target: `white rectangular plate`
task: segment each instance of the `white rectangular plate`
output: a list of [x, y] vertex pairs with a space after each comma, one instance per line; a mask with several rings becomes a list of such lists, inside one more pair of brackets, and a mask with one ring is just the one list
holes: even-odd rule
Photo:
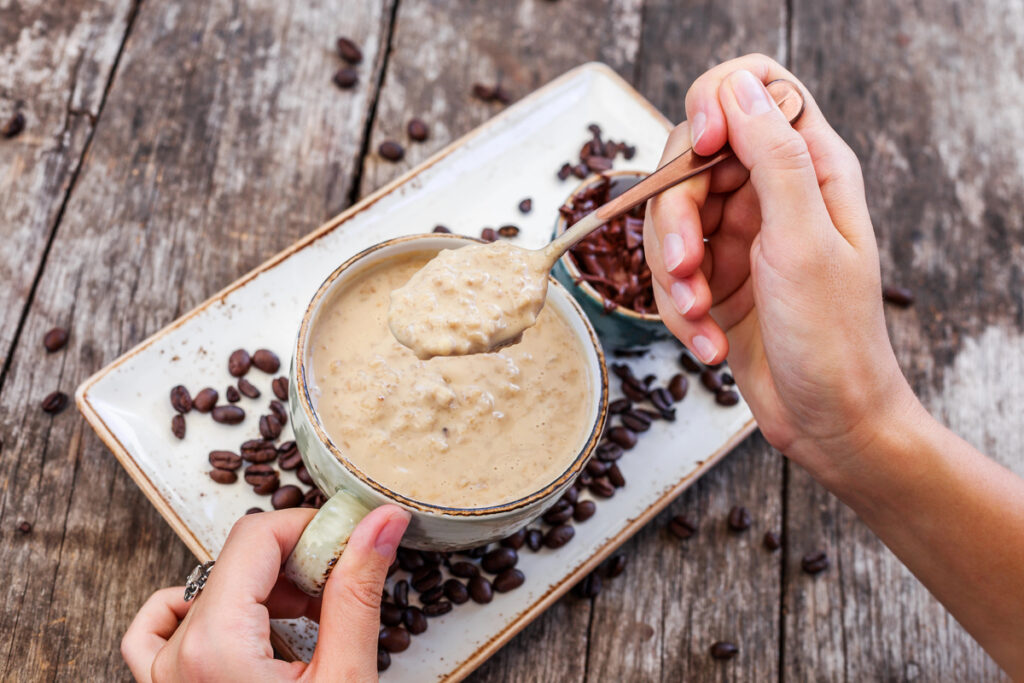
[[[181, 442], [170, 435], [169, 389], [180, 382], [195, 392], [208, 385], [222, 392], [232, 381], [225, 364], [231, 350], [259, 345], [281, 354], [283, 375], [302, 313], [321, 281], [346, 259], [370, 245], [400, 235], [427, 232], [440, 223], [461, 234], [478, 235], [482, 227], [514, 223], [522, 228], [517, 243], [538, 248], [550, 238], [557, 210], [577, 181], [559, 181], [554, 174], [564, 161], [576, 158], [591, 122], [599, 123], [607, 137], [637, 145], [635, 158], [616, 167], [654, 170], [671, 125], [655, 108], [605, 65], [590, 64], [574, 69], [523, 100], [256, 269], [84, 382], [75, 395], [81, 412], [190, 549], [203, 561], [217, 556], [233, 523], [251, 506], [270, 507], [242, 481], [228, 487], [209, 480], [207, 452], [219, 448], [234, 450], [243, 439], [258, 437], [256, 421], [268, 409], [270, 377], [255, 371], [248, 376], [264, 394], [259, 400], [241, 399], [248, 416], [242, 426], [228, 427], [190, 413], [186, 438]], [[675, 423], [658, 422], [619, 463], [628, 482], [612, 499], [601, 501], [593, 519], [578, 525], [575, 539], [559, 551], [522, 552], [519, 565], [528, 578], [522, 587], [483, 606], [468, 603], [439, 618], [402, 653], [394, 656], [383, 681], [460, 680], [485, 660], [665, 506], [753, 429], [753, 419], [745, 403], [725, 410], [707, 392], [695, 387], [679, 407]], [[316, 642], [316, 624], [303, 620], [273, 622], [274, 641], [283, 655], [308, 660]], [[640, 377], [652, 371], [663, 382], [677, 371], [678, 344], [657, 343], [646, 358], [630, 361]], [[533, 197], [533, 212], [523, 217], [516, 208], [523, 197]], [[294, 483], [294, 474], [283, 471], [282, 483]], [[617, 397], [618, 382], [613, 380], [612, 398]]]

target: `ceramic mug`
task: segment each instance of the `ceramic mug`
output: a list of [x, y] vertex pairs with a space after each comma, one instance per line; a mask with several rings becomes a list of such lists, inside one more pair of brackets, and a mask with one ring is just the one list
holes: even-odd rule
[[603, 353], [597, 335], [576, 301], [555, 279], [550, 279], [546, 305], [553, 308], [566, 322], [579, 341], [584, 353], [590, 388], [588, 419], [592, 426], [574, 454], [566, 454], [567, 468], [546, 486], [516, 501], [484, 508], [450, 508], [421, 502], [385, 487], [357, 469], [331, 440], [317, 414], [315, 393], [311, 389], [309, 346], [310, 333], [329, 294], [369, 268], [410, 252], [431, 252], [473, 244], [476, 240], [453, 235], [433, 234], [397, 238], [375, 245], [346, 261], [325, 280], [311, 301], [301, 322], [292, 360], [289, 389], [289, 410], [295, 438], [305, 466], [316, 484], [329, 498], [306, 528], [285, 565], [285, 575], [309, 595], [319, 595], [334, 564], [339, 559], [356, 524], [374, 507], [392, 502], [411, 512], [411, 521], [402, 543], [407, 547], [443, 551], [471, 548], [505, 537], [521, 529], [556, 502], [581, 471], [600, 439], [607, 415], [608, 383]]

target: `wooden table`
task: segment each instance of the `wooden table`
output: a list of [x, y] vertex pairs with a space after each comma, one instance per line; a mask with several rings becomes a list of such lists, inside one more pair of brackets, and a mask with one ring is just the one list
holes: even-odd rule
[[[53, 417], [40, 411], [39, 401], [56, 387], [70, 393], [85, 377], [323, 221], [493, 115], [498, 109], [470, 98], [472, 83], [501, 81], [517, 98], [584, 60], [607, 61], [675, 121], [683, 118], [686, 87], [704, 68], [744, 52], [761, 51], [788, 65], [807, 85], [862, 160], [886, 280], [914, 288], [918, 304], [886, 313], [901, 364], [928, 407], [967, 439], [1016, 471], [1024, 473], [1024, 155], [1024, 5], [996, 0], [844, 3], [815, 0], [496, 0], [491, 2], [404, 0], [364, 2], [27, 0], [0, 4], [0, 120], [23, 109], [28, 127], [16, 139], [0, 140], [0, 510], [0, 679], [114, 680], [128, 677], [117, 644], [132, 615], [151, 590], [180, 582], [195, 561], [73, 408]], [[853, 514], [755, 435], [625, 546], [631, 566], [593, 601], [564, 598], [473, 676], [477, 681], [878, 680], [999, 680], [998, 668]], [[758, 527], [782, 530], [785, 551], [767, 556], [755, 535], [730, 536], [722, 519], [734, 503], [750, 507]], [[337, 35], [355, 37], [365, 53], [357, 87], [344, 92], [331, 85]], [[429, 142], [409, 146], [405, 161], [392, 165], [373, 151], [387, 137], [401, 137], [411, 114], [432, 124]], [[666, 536], [665, 521], [681, 511], [700, 521], [699, 536], [683, 546]], [[799, 571], [802, 553], [826, 547], [834, 566], [815, 579]], [[41, 338], [55, 324], [71, 328], [70, 345], [60, 354], [46, 355]], [[707, 647], [718, 638], [739, 642], [741, 655], [726, 664], [710, 659]]]

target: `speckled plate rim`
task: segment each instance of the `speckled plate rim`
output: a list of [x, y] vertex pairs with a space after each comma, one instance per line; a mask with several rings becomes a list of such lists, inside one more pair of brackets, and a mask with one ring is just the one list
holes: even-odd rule
[[[418, 166], [382, 187], [218, 292], [201, 304], [151, 336], [82, 382], [76, 390], [75, 399], [78, 410], [147, 498], [201, 563], [213, 559], [213, 555], [197, 538], [173, 509], [98, 412], [88, 395], [93, 386], [131, 359], [211, 306], [223, 301], [228, 295], [336, 229], [472, 140], [484, 136], [520, 108], [526, 107], [586, 71], [597, 73], [611, 80], [670, 131], [673, 125], [665, 116], [611, 68], [600, 62], [588, 62], [568, 71], [447, 146]], [[756, 422], [751, 418], [707, 459], [598, 548], [594, 554], [574, 571], [564, 577], [453, 670], [444, 680], [453, 683], [462, 680], [483, 663], [597, 566], [756, 429]], [[277, 651], [290, 661], [298, 658], [289, 645], [271, 629], [271, 641]]]

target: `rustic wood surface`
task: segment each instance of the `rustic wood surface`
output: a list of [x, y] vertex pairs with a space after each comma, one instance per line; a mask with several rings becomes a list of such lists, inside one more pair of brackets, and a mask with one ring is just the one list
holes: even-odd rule
[[[2, 680], [114, 680], [128, 677], [116, 646], [132, 615], [152, 589], [179, 582], [194, 560], [72, 408], [50, 418], [37, 405], [55, 387], [70, 393], [81, 380], [236, 277], [500, 110], [468, 96], [473, 82], [501, 82], [516, 99], [574, 65], [594, 59], [609, 63], [674, 120], [681, 120], [686, 87], [705, 67], [745, 52], [760, 51], [788, 63], [861, 157], [886, 280], [913, 287], [919, 300], [912, 309], [887, 311], [892, 337], [905, 371], [929, 408], [970, 441], [1021, 474], [1024, 469], [1024, 278], [1024, 131], [1024, 5], [994, 1], [892, 4], [771, 0], [680, 3], [669, 0], [528, 0], [496, 3], [396, 0], [328, 6], [323, 3], [172, 3], [84, 0], [0, 2], [0, 120], [23, 109], [29, 122], [21, 136], [0, 142], [0, 350], [4, 358], [0, 384], [0, 670]], [[755, 435], [623, 547], [631, 566], [593, 601], [565, 597], [473, 675], [474, 681], [724, 680], [1000, 680], [997, 667], [850, 511]], [[332, 49], [338, 34], [356, 38], [365, 55], [357, 88], [342, 92], [329, 82], [340, 63]], [[699, 523], [698, 535], [682, 544], [665, 533], [666, 520], [679, 512]], [[835, 564], [816, 578], [799, 571], [800, 555], [826, 548]], [[745, 535], [728, 532], [723, 518], [734, 503], [748, 506], [755, 523]], [[68, 349], [49, 357], [41, 336], [56, 323], [73, 330]], [[739, 642], [741, 655], [726, 664], [709, 659], [706, 648], [718, 638]], [[392, 165], [375, 153], [380, 140], [402, 141], [407, 159]], [[409, 144], [404, 125], [418, 115], [432, 126], [428, 142]], [[768, 528], [784, 533], [783, 551], [768, 555], [759, 538]], [[34, 524], [30, 535], [15, 530], [23, 519]]]

